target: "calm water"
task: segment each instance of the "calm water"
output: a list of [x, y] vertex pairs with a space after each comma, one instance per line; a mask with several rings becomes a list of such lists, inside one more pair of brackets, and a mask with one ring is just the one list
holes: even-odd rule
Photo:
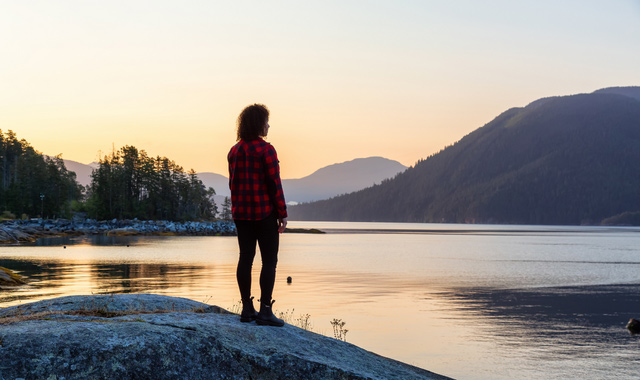
[[[275, 295], [275, 311], [287, 311], [294, 319], [305, 313], [311, 315], [312, 331], [332, 335], [331, 319], [338, 318], [346, 322], [348, 341], [371, 351], [458, 379], [633, 379], [640, 375], [640, 340], [626, 332], [625, 325], [630, 317], [640, 318], [640, 228], [629, 228], [355, 223], [291, 222], [291, 227], [316, 227], [329, 232], [323, 235], [283, 234]], [[98, 293], [149, 292], [184, 297], [228, 308], [236, 306], [239, 298], [235, 284], [236, 242], [234, 237], [168, 237], [95, 238], [46, 239], [33, 246], [0, 246], [0, 265], [16, 270], [30, 279], [30, 285], [14, 290], [0, 290], [0, 307], [65, 295]], [[293, 278], [292, 285], [285, 282], [287, 275]], [[259, 294], [256, 280], [254, 294]]]

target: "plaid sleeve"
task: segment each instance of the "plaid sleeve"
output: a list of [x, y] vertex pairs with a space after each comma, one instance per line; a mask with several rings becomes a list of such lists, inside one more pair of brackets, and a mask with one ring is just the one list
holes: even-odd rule
[[269, 186], [270, 190], [270, 196], [279, 218], [285, 218], [288, 216], [286, 208], [286, 204], [280, 176], [279, 162], [275, 148], [272, 145], [268, 144], [264, 157], [265, 163], [265, 171], [266, 179], [271, 186]]

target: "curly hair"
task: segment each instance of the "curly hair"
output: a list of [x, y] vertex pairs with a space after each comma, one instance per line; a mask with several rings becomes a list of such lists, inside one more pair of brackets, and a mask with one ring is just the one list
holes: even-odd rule
[[237, 140], [255, 140], [266, 135], [264, 127], [269, 118], [269, 111], [266, 106], [258, 103], [245, 107], [238, 117], [237, 122]]

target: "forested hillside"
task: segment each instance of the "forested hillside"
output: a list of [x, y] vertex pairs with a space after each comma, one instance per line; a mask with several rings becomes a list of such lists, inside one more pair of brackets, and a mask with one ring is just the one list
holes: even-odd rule
[[509, 223], [530, 224], [594, 224], [621, 213], [640, 211], [640, 102], [636, 99], [640, 88], [627, 87], [601, 90], [595, 93], [540, 99], [523, 108], [510, 109], [442, 151], [420, 162], [392, 179], [361, 191], [323, 201], [290, 207], [290, 219], [297, 220], [439, 222]]
[[0, 169], [2, 173], [0, 180], [0, 207], [4, 218], [25, 217], [68, 217], [71, 213], [72, 202], [78, 200], [81, 196], [81, 188], [75, 180], [75, 173], [68, 171], [60, 157], [47, 157], [38, 152], [24, 139], [19, 140], [13, 130], [6, 133], [0, 132]]

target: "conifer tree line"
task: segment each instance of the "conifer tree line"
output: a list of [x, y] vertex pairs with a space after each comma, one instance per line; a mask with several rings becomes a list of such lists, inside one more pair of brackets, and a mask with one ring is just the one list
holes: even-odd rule
[[82, 188], [76, 181], [76, 174], [67, 170], [61, 157], [47, 157], [38, 152], [24, 139], [19, 140], [14, 132], [10, 130], [4, 134], [0, 129], [0, 169], [1, 173], [0, 182], [0, 205], [3, 218], [21, 218], [45, 216], [50, 217], [70, 217], [73, 203], [79, 200], [82, 195]]
[[214, 218], [218, 211], [213, 198], [215, 192], [213, 188], [206, 188], [193, 169], [187, 172], [179, 165], [165, 157], [149, 157], [146, 152], [131, 146], [126, 146], [100, 160], [98, 168], [93, 171], [91, 184], [88, 190], [86, 209], [90, 217], [98, 219], [107, 219], [114, 218], [123, 219], [166, 220], [182, 221], [193, 220], [206, 220]]
[[4, 133], [0, 129], [0, 211], [2, 219], [19, 218], [70, 218], [75, 210], [86, 212], [88, 217], [100, 220], [111, 219], [170, 220], [174, 221], [213, 220], [219, 212], [213, 198], [215, 192], [213, 188], [206, 188], [193, 169], [187, 172], [173, 161], [165, 157], [149, 157], [146, 152], [131, 146], [126, 146], [101, 159], [92, 176], [91, 184], [86, 188], [77, 183], [75, 173], [67, 170], [61, 157], [48, 157], [37, 151], [25, 139], [19, 140], [13, 130]]

